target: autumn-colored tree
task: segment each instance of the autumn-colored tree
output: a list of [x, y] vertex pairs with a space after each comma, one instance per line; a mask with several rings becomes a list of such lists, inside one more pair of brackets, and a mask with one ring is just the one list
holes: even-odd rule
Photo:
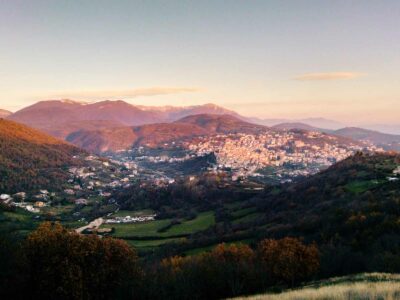
[[216, 285], [214, 289], [222, 288], [226, 294], [220, 296], [234, 296], [239, 295], [245, 291], [251, 284], [253, 280], [254, 270], [253, 262], [254, 260], [254, 252], [248, 245], [240, 244], [234, 244], [230, 245], [220, 244], [209, 253], [205, 255], [205, 262], [213, 266], [215, 277], [214, 281]]
[[315, 244], [307, 245], [303, 244], [300, 240], [296, 238], [287, 237], [279, 240], [269, 239], [261, 241], [258, 246], [258, 255], [267, 273], [275, 282], [282, 282], [292, 285], [303, 280], [307, 279], [318, 271], [319, 267], [319, 252], [317, 247]]
[[211, 251], [197, 255], [185, 257], [175, 256], [162, 260], [160, 267], [153, 278], [153, 282], [158, 281], [157, 295], [151, 295], [150, 298], [195, 299], [218, 299], [242, 294], [252, 287], [255, 276], [254, 259], [254, 252], [249, 246], [240, 244], [231, 244], [233, 245], [220, 244]]
[[56, 223], [45, 222], [40, 225], [38, 229], [31, 233], [27, 239], [25, 247], [28, 275], [28, 283], [31, 296], [36, 299], [113, 299], [122, 293], [127, 293], [132, 297], [135, 283], [138, 277], [137, 258], [135, 251], [123, 241], [107, 238], [101, 239], [96, 236], [86, 236], [71, 232]]

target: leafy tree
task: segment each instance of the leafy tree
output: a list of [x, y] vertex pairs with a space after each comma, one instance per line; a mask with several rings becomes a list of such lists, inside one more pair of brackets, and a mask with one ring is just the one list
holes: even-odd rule
[[308, 279], [318, 271], [319, 267], [319, 251], [315, 244], [307, 245], [303, 244], [299, 239], [288, 237], [278, 240], [266, 239], [260, 242], [258, 246], [258, 255], [267, 272], [268, 276], [271, 276], [277, 283], [282, 282], [293, 285], [304, 280]]
[[85, 236], [67, 230], [57, 223], [46, 222], [41, 224], [39, 228], [30, 234], [26, 241], [25, 250], [28, 274], [27, 281], [31, 295], [36, 299], [113, 299], [117, 297], [133, 296], [135, 287], [138, 283], [140, 273], [137, 264], [137, 257], [135, 252], [129, 245], [122, 241], [108, 238], [102, 239], [95, 236]]

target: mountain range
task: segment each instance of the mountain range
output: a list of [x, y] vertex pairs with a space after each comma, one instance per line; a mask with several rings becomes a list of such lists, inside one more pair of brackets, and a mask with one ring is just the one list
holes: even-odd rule
[[[89, 103], [66, 100], [50, 100], [39, 102], [13, 113], [1, 110], [0, 116], [29, 126], [45, 132], [55, 137], [67, 140], [87, 149], [99, 151], [101, 149], [114, 150], [133, 145], [153, 145], [171, 141], [175, 138], [186, 138], [186, 137], [219, 133], [245, 133], [265, 130], [269, 125], [275, 130], [288, 130], [299, 129], [311, 131], [317, 131], [353, 139], [357, 141], [369, 142], [382, 147], [386, 150], [400, 150], [400, 135], [387, 134], [372, 130], [354, 127], [346, 127], [338, 122], [321, 118], [312, 118], [295, 121], [280, 119], [259, 119], [242, 116], [235, 112], [213, 104], [181, 107], [166, 106], [161, 107], [133, 105], [123, 101], [104, 101]], [[223, 119], [217, 119], [217, 115], [223, 115]], [[227, 116], [233, 116], [230, 120]], [[195, 115], [199, 117], [190, 118]]]
[[0, 118], [5, 118], [11, 115], [12, 113], [12, 112], [2, 109], [0, 109]]
[[83, 130], [72, 133], [66, 137], [66, 140], [89, 151], [96, 152], [96, 153], [126, 149], [139, 146], [158, 147], [166, 143], [176, 142], [183, 139], [193, 138], [199, 136], [206, 136], [221, 133], [221, 134], [234, 133], [256, 133], [267, 130], [265, 126], [248, 123], [230, 115], [221, 115], [202, 114], [188, 116], [171, 123], [161, 123], [149, 124], [138, 126], [129, 126], [96, 130], [92, 131], [88, 130]]
[[230, 114], [240, 116], [234, 112], [212, 104], [208, 104], [196, 106], [180, 107], [155, 107], [135, 106], [123, 101], [104, 101], [93, 103], [85, 103], [68, 100], [50, 100], [48, 101], [42, 101], [22, 109], [8, 117], [10, 119], [44, 131], [57, 137], [64, 138], [77, 129], [86, 130], [117, 127], [122, 126], [136, 126], [148, 124], [167, 122], [172, 122], [189, 115], [208, 113], [219, 114]]
[[362, 128], [354, 127], [346, 127], [336, 130], [332, 130], [314, 127], [304, 123], [281, 123], [272, 127], [276, 129], [287, 130], [299, 129], [311, 131], [315, 131], [327, 133], [339, 136], [344, 137], [350, 138], [354, 140], [364, 142], [368, 142], [381, 147], [385, 150], [389, 150], [400, 151], [400, 135], [396, 135], [384, 133], [377, 131]]
[[344, 123], [336, 122], [338, 121], [322, 118], [308, 118], [295, 120], [289, 119], [267, 119], [253, 118], [249, 118], [249, 121], [260, 124], [268, 126], [276, 126], [280, 124], [305, 124], [308, 126], [319, 128], [323, 128], [327, 130], [334, 130], [339, 129], [345, 127]]

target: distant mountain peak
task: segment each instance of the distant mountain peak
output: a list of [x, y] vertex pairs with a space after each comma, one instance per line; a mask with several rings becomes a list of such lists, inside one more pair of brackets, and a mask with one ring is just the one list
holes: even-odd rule
[[74, 100], [68, 99], [63, 99], [59, 100], [59, 101], [66, 104], [74, 104], [85, 105], [89, 104], [89, 102], [81, 101]]
[[205, 103], [207, 104], [199, 105], [200, 106], [211, 108], [222, 108], [222, 107], [217, 105], [213, 103]]
[[7, 110], [1, 109], [0, 109], [0, 118], [5, 118], [11, 115], [13, 113]]
[[204, 113], [200, 113], [202, 114], [191, 115], [181, 118], [174, 122], [179, 123], [200, 122], [214, 121], [217, 120], [222, 122], [225, 121], [233, 121], [237, 123], [247, 123], [236, 117], [228, 114], [220, 114]]
[[286, 123], [281, 123], [273, 126], [273, 128], [283, 130], [289, 130], [298, 129], [310, 131], [325, 131], [324, 129], [318, 128], [315, 127], [301, 122], [288, 122]]

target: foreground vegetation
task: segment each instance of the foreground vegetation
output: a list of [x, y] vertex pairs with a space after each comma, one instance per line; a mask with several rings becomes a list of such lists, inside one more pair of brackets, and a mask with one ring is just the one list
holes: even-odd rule
[[82, 235], [66, 229], [57, 223], [44, 222], [22, 242], [16, 242], [12, 236], [1, 236], [0, 241], [0, 298], [5, 299], [178, 299], [217, 299], [264, 291], [268, 288], [276, 285], [293, 286], [314, 276], [319, 268], [319, 252], [315, 244], [305, 245], [299, 239], [289, 238], [278, 240], [268, 239], [261, 241], [255, 249], [243, 244], [235, 245], [220, 244], [210, 251], [188, 257], [176, 256], [154, 261], [139, 261], [134, 249], [124, 241], [107, 237], [101, 238], [94, 235]]
[[263, 294], [254, 296], [235, 298], [237, 300], [242, 300], [246, 299], [251, 300], [324, 300], [361, 299], [370, 300], [378, 299], [393, 300], [400, 298], [400, 275], [395, 274], [377, 273], [371, 273], [369, 274], [362, 274], [351, 276], [347, 276], [326, 280], [308, 285], [302, 288], [286, 291], [276, 294]]

